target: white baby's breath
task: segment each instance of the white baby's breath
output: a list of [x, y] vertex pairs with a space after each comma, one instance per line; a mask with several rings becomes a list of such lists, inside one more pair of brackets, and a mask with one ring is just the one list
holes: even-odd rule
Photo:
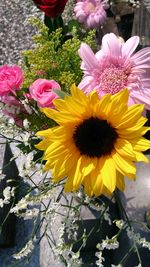
[[18, 260], [23, 258], [30, 254], [34, 248], [34, 242], [37, 240], [35, 239], [33, 240], [29, 240], [25, 246], [26, 247], [24, 247], [17, 253], [13, 254], [13, 257]]
[[107, 235], [105, 240], [102, 240], [101, 244], [101, 248], [104, 249], [104, 248], [109, 249], [107, 250], [113, 249], [113, 250], [118, 248], [119, 247], [119, 243], [116, 237], [115, 236], [111, 238], [108, 238]]
[[27, 98], [23, 100], [21, 100], [21, 102], [23, 105], [28, 114], [30, 114], [30, 116], [33, 112], [29, 104], [29, 102]]
[[18, 212], [27, 208], [28, 203], [26, 199], [27, 198], [22, 198], [12, 209], [11, 207], [10, 213], [18, 213]]
[[0, 208], [3, 208], [5, 203], [4, 204], [4, 199], [0, 198]]
[[115, 223], [118, 228], [121, 229], [125, 226], [125, 222], [122, 220], [115, 220]]
[[10, 201], [11, 197], [14, 197], [15, 191], [15, 187], [11, 188], [10, 186], [7, 186], [3, 191], [4, 200], [9, 201]]
[[30, 124], [32, 124], [27, 120], [29, 119], [24, 119], [23, 121], [23, 125], [26, 130], [29, 129]]
[[100, 252], [96, 252], [95, 255], [98, 259], [97, 261], [96, 259], [96, 265], [99, 267], [104, 267], [105, 258], [102, 256], [102, 251], [98, 251]]

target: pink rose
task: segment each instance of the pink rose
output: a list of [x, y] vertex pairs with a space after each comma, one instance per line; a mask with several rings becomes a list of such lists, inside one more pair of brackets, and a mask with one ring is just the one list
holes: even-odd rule
[[4, 65], [0, 67], [0, 97], [8, 95], [11, 91], [14, 94], [16, 94], [15, 91], [20, 89], [20, 87], [23, 81], [24, 76], [23, 73], [22, 69], [18, 66], [15, 65], [13, 66]]
[[59, 90], [61, 89], [59, 84], [56, 81], [52, 80], [42, 79], [38, 79], [29, 87], [31, 97], [35, 100], [36, 100], [39, 107], [53, 107], [53, 105], [52, 101], [59, 97], [51, 90], [55, 89]]

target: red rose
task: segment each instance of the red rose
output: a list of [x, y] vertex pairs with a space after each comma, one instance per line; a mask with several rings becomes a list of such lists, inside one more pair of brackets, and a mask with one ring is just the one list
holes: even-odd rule
[[35, 4], [36, 4], [38, 8], [42, 10], [47, 15], [45, 16], [51, 17], [53, 18], [58, 16], [58, 15], [62, 13], [68, 0], [33, 0]]

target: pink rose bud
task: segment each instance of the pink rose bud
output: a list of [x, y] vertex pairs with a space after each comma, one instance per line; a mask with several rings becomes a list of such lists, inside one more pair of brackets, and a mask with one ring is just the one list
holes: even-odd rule
[[31, 97], [35, 100], [36, 100], [39, 107], [54, 107], [53, 103], [51, 102], [55, 99], [59, 97], [53, 92], [54, 89], [59, 90], [61, 89], [59, 84], [55, 81], [53, 80], [41, 79], [37, 79], [30, 87], [29, 89]]
[[18, 66], [15, 65], [13, 66], [4, 65], [0, 67], [0, 97], [8, 95], [11, 91], [14, 94], [16, 94], [15, 90], [20, 90], [20, 87], [23, 81], [24, 77], [22, 69]]

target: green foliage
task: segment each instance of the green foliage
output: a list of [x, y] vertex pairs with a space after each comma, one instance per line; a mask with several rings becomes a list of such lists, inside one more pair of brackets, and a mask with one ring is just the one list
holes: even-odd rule
[[32, 38], [35, 44], [34, 48], [23, 52], [23, 56], [24, 62], [22, 67], [23, 67], [25, 74], [25, 78], [23, 86], [27, 88], [37, 79], [40, 78], [53, 79], [57, 81], [61, 86], [63, 90], [68, 92], [70, 88], [71, 84], [75, 83], [77, 84], [81, 81], [82, 77], [82, 72], [80, 68], [81, 60], [78, 55], [78, 50], [82, 41], [87, 43], [94, 49], [96, 45], [94, 38], [95, 34], [95, 31], [91, 31], [87, 33], [77, 32], [77, 28], [73, 26], [70, 33], [68, 33], [68, 40], [64, 41], [61, 27], [55, 31], [49, 34], [49, 30], [38, 18], [33, 18], [29, 21], [32, 25], [36, 26], [39, 33]]

